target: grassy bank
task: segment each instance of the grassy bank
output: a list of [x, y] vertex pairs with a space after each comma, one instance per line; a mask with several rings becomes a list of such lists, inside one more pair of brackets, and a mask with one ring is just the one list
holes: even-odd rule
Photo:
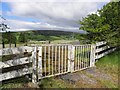
[[96, 64], [97, 68], [103, 70], [101, 71], [105, 71], [107, 73], [114, 74], [118, 74], [119, 58], [120, 58], [120, 50], [118, 50], [114, 52], [109, 54], [102, 58], [98, 60], [98, 62]]

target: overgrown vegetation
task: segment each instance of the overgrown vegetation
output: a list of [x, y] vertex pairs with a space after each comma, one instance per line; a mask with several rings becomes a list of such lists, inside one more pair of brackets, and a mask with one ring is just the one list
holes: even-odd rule
[[88, 32], [88, 33], [82, 36], [81, 36], [84, 40], [88, 40], [90, 42], [88, 43], [93, 43], [97, 41], [105, 41], [110, 45], [119, 46], [120, 44], [120, 36], [119, 38], [120, 33], [120, 29], [119, 24], [120, 20], [119, 13], [118, 13], [120, 10], [119, 6], [120, 4], [119, 0], [118, 2], [109, 2], [108, 4], [104, 5], [102, 9], [98, 10], [95, 14], [90, 14], [86, 17], [81, 20], [80, 22], [81, 26], [80, 29], [84, 30], [84, 31]]

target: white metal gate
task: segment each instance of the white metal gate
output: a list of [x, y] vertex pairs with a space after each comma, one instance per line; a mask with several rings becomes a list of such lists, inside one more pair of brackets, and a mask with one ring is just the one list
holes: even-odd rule
[[[49, 45], [44, 45], [34, 48], [37, 49], [33, 51], [35, 51], [33, 56], [36, 55], [36, 58], [34, 58], [33, 63], [33, 82], [36, 82], [39, 78], [40, 79], [44, 78], [58, 75], [63, 74], [70, 72], [74, 72], [80, 70], [90, 67], [94, 66], [95, 61], [94, 58], [94, 53], [95, 55], [94, 50], [95, 52], [94, 48], [96, 48], [92, 45], [87, 45], [89, 44], [85, 45], [53, 45], [47, 44]], [[37, 77], [37, 80], [36, 79]]]
[[68, 45], [45, 45], [43, 46], [42, 47], [42, 77], [40, 78], [49, 77], [51, 76], [63, 74], [68, 72], [68, 58], [67, 60], [68, 56]]
[[91, 49], [91, 45], [75, 45], [75, 52], [74, 57], [75, 55], [74, 60], [74, 71], [76, 71], [90, 67], [90, 61]]

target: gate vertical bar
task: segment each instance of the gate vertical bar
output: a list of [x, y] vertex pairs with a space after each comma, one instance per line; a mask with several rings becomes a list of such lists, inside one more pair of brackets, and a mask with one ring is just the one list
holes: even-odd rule
[[44, 69], [44, 76], [46, 76], [46, 58], [47, 60], [46, 55], [46, 46], [44, 46], [44, 63], [43, 61]]
[[67, 47], [66, 49], [67, 46], [65, 46], [65, 73], [66, 71], [67, 67], [66, 69], [67, 66], [66, 61], [67, 61], [66, 57], [66, 53], [67, 49], [66, 51]]
[[71, 60], [70, 62], [71, 58], [71, 45], [69, 45], [68, 48], [68, 72], [72, 71], [71, 70]]
[[58, 49], [59, 53], [59, 57], [58, 64], [59, 62], [58, 69], [59, 74], [61, 70], [60, 69], [60, 64], [61, 66], [60, 59], [61, 59], [60, 54], [60, 45], [59, 47], [59, 51]]
[[79, 65], [79, 71], [81, 68], [81, 45], [79, 50], [80, 52], [79, 57], [80, 55], [79, 63], [80, 67]]
[[54, 46], [52, 46], [52, 61], [51, 59], [52, 65], [51, 63], [52, 67], [52, 76], [54, 72], [53, 67], [54, 64], [53, 61], [54, 63], [53, 58], [54, 54], [53, 56], [54, 52]]
[[48, 46], [48, 71], [50, 76], [51, 72], [49, 71], [53, 71], [49, 68], [51, 67], [51, 62], [50, 64], [51, 59], [50, 54], [51, 56], [51, 52], [50, 49], [51, 51], [51, 46]]
[[38, 47], [38, 52], [39, 50], [38, 55], [38, 78], [39, 80], [42, 76], [42, 47]]
[[62, 70], [62, 74], [64, 70], [63, 58], [63, 47], [65, 46], [62, 46], [62, 54], [61, 52], [62, 58], [61, 56], [62, 61], [61, 65], [62, 67], [61, 66]]
[[90, 60], [90, 67], [94, 67], [95, 65], [95, 53], [96, 49], [95, 51], [96, 45], [94, 44], [92, 44], [91, 47]]
[[57, 57], [57, 46], [55, 46], [55, 74], [57, 71], [56, 72], [56, 67]]

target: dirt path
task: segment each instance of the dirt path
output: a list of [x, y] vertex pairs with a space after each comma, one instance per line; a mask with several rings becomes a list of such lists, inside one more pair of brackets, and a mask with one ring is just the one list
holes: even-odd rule
[[117, 87], [118, 81], [119, 80], [114, 81], [111, 75], [110, 75], [106, 73], [101, 72], [100, 70], [95, 67], [93, 68], [91, 68], [84, 70], [74, 73], [70, 73], [65, 75], [60, 76], [60, 79], [65, 80], [63, 81], [67, 82], [71, 84], [74, 84], [74, 87], [83, 88], [102, 88], [113, 87]]

